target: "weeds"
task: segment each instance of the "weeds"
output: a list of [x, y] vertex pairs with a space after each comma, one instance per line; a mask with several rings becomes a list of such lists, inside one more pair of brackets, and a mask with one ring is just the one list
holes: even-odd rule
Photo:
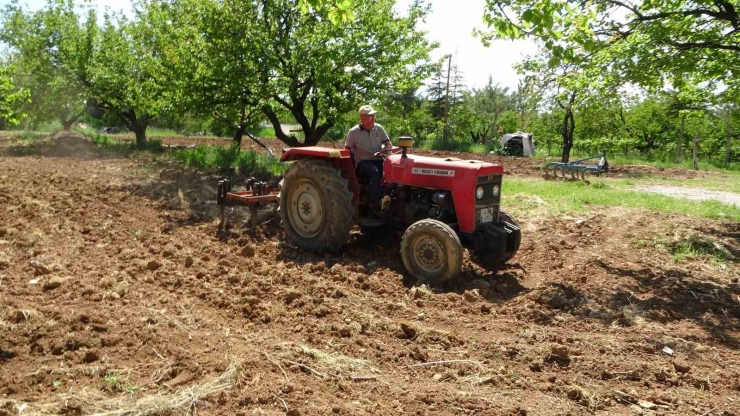
[[250, 151], [244, 152], [235, 147], [227, 147], [229, 148], [200, 145], [193, 148], [174, 151], [171, 155], [177, 161], [188, 167], [192, 167], [198, 169], [218, 169], [224, 171], [232, 171], [238, 175], [248, 175], [258, 177], [268, 177], [281, 175], [288, 166], [282, 164], [277, 160], [268, 158], [267, 156]]
[[719, 243], [706, 236], [702, 236], [697, 234], [691, 234], [684, 238], [680, 238], [671, 245], [671, 255], [674, 263], [678, 263], [688, 257], [693, 258], [710, 257], [717, 263], [725, 263], [729, 260], [735, 258], [728, 250]]

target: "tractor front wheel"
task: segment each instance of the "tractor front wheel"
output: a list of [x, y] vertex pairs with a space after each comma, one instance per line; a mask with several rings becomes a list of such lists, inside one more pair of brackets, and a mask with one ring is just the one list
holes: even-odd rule
[[303, 159], [294, 163], [285, 174], [280, 193], [280, 214], [286, 234], [299, 248], [314, 252], [337, 251], [348, 241], [354, 213], [353, 195], [348, 186], [348, 180], [343, 177], [340, 171], [327, 162], [320, 160]]
[[442, 222], [430, 219], [424, 219], [414, 223], [404, 233], [401, 244], [401, 255], [405, 267], [410, 274], [424, 283], [435, 283], [449, 279], [457, 275], [462, 267], [463, 255], [463, 248], [458, 236], [449, 226]]
[[512, 225], [516, 227], [514, 238], [513, 250], [507, 252], [501, 262], [502, 264], [505, 263], [515, 256], [519, 249], [521, 242], [521, 231], [518, 223], [510, 213], [504, 210], [499, 210], [499, 223], [507, 223]]

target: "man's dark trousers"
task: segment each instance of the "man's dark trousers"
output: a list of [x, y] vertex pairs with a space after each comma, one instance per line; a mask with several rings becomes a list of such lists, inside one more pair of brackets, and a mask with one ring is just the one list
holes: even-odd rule
[[382, 188], [381, 181], [383, 170], [383, 159], [377, 160], [366, 160], [359, 163], [357, 168], [358, 176], [369, 183], [369, 203], [371, 207], [377, 207], [382, 196]]

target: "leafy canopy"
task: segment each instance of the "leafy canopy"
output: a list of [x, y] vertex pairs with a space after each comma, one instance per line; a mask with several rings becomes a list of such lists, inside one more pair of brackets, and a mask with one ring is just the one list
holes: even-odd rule
[[687, 1], [659, 0], [636, 1], [630, 0], [597, 0], [586, 2], [570, 0], [487, 0], [484, 18], [490, 31], [479, 32], [484, 42], [494, 39], [532, 38], [539, 40], [550, 53], [552, 67], [560, 63], [585, 64], [594, 59], [616, 71], [625, 79], [636, 83], [661, 88], [665, 77], [689, 73], [703, 81], [725, 80], [730, 89], [740, 92], [740, 18], [737, 11], [740, 5], [736, 0], [691, 0]]

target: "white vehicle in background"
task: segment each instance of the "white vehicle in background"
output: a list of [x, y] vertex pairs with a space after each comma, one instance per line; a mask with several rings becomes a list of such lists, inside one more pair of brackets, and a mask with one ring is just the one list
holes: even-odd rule
[[501, 138], [500, 143], [504, 154], [513, 156], [528, 157], [534, 156], [535, 150], [535, 145], [532, 133], [515, 132], [517, 133], [506, 134]]

